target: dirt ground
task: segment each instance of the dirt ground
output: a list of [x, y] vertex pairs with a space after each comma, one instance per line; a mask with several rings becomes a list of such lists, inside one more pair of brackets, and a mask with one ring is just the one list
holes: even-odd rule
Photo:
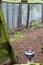
[[33, 59], [35, 63], [43, 63], [43, 53], [41, 53], [42, 49], [41, 51], [41, 45], [43, 41], [43, 28], [41, 28], [31, 31], [27, 31], [23, 32], [23, 38], [14, 42], [12, 42], [14, 48], [18, 57], [17, 63], [19, 64], [20, 62], [20, 64], [23, 63], [23, 64], [27, 62], [28, 58], [25, 56], [24, 52], [29, 49], [31, 48], [32, 49], [35, 51], [35, 56], [31, 59]]

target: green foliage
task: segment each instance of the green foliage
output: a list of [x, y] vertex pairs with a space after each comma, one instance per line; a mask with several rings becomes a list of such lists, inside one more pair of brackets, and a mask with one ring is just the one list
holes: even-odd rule
[[43, 23], [42, 23], [38, 21], [32, 21], [31, 24], [31, 28], [32, 30], [40, 27], [43, 27]]
[[9, 42], [8, 34], [7, 31], [4, 18], [3, 13], [1, 6], [0, 5], [0, 10], [1, 22], [1, 32], [0, 43]]
[[[11, 57], [11, 60], [16, 62], [16, 56], [13, 49], [12, 49], [12, 47], [10, 46], [9, 37], [6, 29], [5, 20], [4, 20], [3, 12], [2, 12], [2, 9], [0, 5], [0, 15], [1, 15], [1, 21], [2, 23], [1, 23], [1, 35], [0, 35], [1, 37], [0, 37], [0, 64], [2, 62], [8, 58]], [[9, 42], [9, 43], [6, 43], [6, 42]], [[5, 43], [5, 44], [4, 43]], [[10, 50], [10, 51], [9, 51]], [[8, 52], [7, 51], [8, 51]], [[10, 54], [9, 54], [10, 53]]]
[[39, 65], [43, 65], [43, 62], [42, 64], [40, 63]]
[[16, 63], [17, 59], [16, 54], [13, 48], [11, 50], [10, 59], [11, 57], [11, 62]]
[[17, 40], [23, 37], [22, 32], [18, 32], [14, 35], [14, 39]]
[[[30, 64], [25, 64], [26, 65], [43, 65], [43, 64], [39, 63], [28, 63]], [[24, 65], [24, 64], [17, 64], [18, 65]], [[13, 65], [17, 65], [15, 64], [13, 64]]]
[[0, 49], [0, 63], [1, 63], [9, 58], [8, 52], [6, 50]]
[[10, 38], [10, 42], [18, 40], [21, 38], [23, 38], [22, 32], [16, 32], [13, 37], [14, 38]]
[[5, 22], [2, 10], [1, 5], [0, 7], [0, 11], [1, 21], [0, 25], [1, 24], [0, 30], [1, 28], [0, 35], [0, 63], [7, 59], [8, 59], [8, 52], [2, 48], [2, 44], [9, 41], [6, 29]]

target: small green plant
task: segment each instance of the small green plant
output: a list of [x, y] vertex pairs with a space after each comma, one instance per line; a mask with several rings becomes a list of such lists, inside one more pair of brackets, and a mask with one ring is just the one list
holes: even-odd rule
[[18, 40], [22, 38], [23, 38], [23, 36], [22, 32], [16, 32], [13, 37], [14, 38], [10, 38], [10, 42]]
[[32, 21], [31, 24], [31, 28], [32, 30], [40, 27], [43, 27], [43, 23], [42, 23], [39, 21]]
[[14, 39], [17, 40], [23, 37], [22, 32], [18, 32], [14, 35]]

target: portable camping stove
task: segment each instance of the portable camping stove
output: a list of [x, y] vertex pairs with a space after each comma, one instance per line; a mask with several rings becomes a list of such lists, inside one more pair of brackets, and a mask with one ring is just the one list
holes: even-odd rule
[[31, 63], [35, 61], [31, 60], [33, 56], [34, 57], [35, 56], [35, 52], [32, 50], [30, 49], [26, 51], [25, 52], [26, 57], [30, 60], [27, 61], [27, 63]]

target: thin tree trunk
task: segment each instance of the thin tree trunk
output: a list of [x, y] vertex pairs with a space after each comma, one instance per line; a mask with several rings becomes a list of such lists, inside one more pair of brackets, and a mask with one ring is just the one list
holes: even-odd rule
[[28, 3], [27, 12], [27, 17], [26, 28], [28, 27], [29, 23], [29, 5]]
[[21, 30], [22, 20], [22, 4], [19, 4], [18, 16], [17, 28], [17, 30]]
[[43, 21], [43, 3], [42, 5], [42, 23]]
[[14, 4], [12, 4], [13, 8], [12, 6], [12, 29], [14, 29]]
[[8, 2], [7, 4], [7, 27], [9, 30], [9, 20], [8, 9]]

